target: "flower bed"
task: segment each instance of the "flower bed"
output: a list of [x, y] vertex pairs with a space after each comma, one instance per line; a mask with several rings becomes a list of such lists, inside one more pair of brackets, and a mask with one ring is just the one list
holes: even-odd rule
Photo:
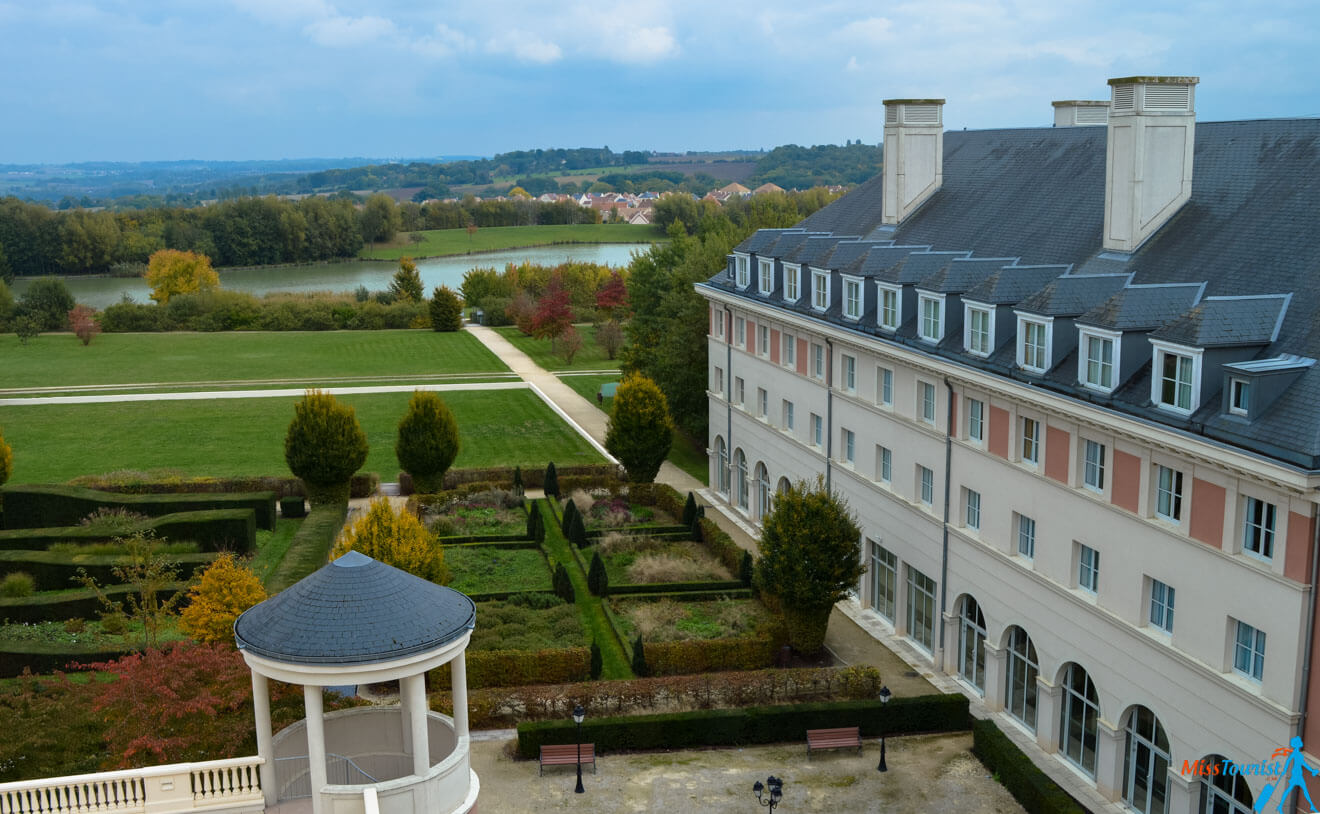
[[590, 490], [576, 489], [567, 499], [572, 499], [581, 513], [587, 530], [617, 529], [628, 526], [643, 525], [672, 525], [677, 523], [677, 519], [666, 511], [647, 503], [630, 500], [626, 495], [601, 489]]
[[[610, 532], [600, 538], [594, 549], [602, 558], [611, 585], [622, 585], [725, 581], [734, 579], [734, 575], [702, 544], [690, 540], [678, 541], [642, 536], [633, 536], [623, 532]], [[585, 551], [584, 558], [590, 558]]]
[[758, 601], [732, 599], [692, 602], [679, 602], [663, 599], [653, 601], [621, 599], [610, 602], [624, 641], [632, 641], [639, 633], [645, 642], [660, 642], [766, 636], [774, 629], [777, 620]]
[[423, 518], [427, 525], [439, 538], [496, 535], [504, 536], [525, 533], [528, 518], [521, 498], [509, 491], [498, 489], [489, 489], [458, 498], [438, 506], [429, 506]]

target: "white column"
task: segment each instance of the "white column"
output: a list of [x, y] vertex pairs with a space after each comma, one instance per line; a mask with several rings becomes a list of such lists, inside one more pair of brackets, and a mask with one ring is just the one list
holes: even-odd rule
[[1192, 776], [1184, 777], [1171, 762], [1167, 774], [1167, 811], [1171, 814], [1196, 814], [1199, 802], [1200, 778]]
[[450, 662], [451, 672], [451, 690], [453, 705], [453, 715], [456, 739], [469, 736], [468, 709], [465, 658], [465, 653], [460, 652], [457, 657]]
[[407, 694], [412, 738], [413, 775], [424, 776], [430, 768], [429, 741], [427, 726], [427, 714], [428, 706], [425, 694], [425, 674], [417, 674], [401, 679], [401, 691]]
[[933, 666], [943, 674], [956, 676], [959, 672], [958, 658], [960, 651], [959, 637], [960, 633], [960, 620], [958, 614], [946, 613], [941, 616], [944, 627], [944, 641], [942, 645], [937, 640], [937, 645], [933, 652]]
[[256, 737], [259, 757], [263, 760], [260, 770], [260, 779], [266, 806], [270, 807], [276, 805], [275, 757], [273, 751], [273, 739], [268, 684], [267, 677], [253, 670], [251, 674]]
[[322, 791], [327, 784], [327, 765], [323, 710], [323, 690], [321, 686], [304, 685], [304, 696], [306, 716], [306, 727], [313, 814], [325, 814]]
[[412, 743], [411, 716], [409, 698], [401, 679], [398, 685], [398, 690], [400, 706], [402, 741], [403, 746], [402, 750], [403, 754], [412, 754]]
[[1005, 649], [995, 647], [987, 640], [985, 644], [985, 657], [984, 696], [983, 701], [988, 711], [997, 712], [1003, 709], [1003, 700], [1004, 694], [1003, 683], [1005, 676]]
[[1109, 800], [1118, 801], [1122, 796], [1124, 762], [1122, 753], [1125, 742], [1125, 733], [1123, 729], [1117, 729], [1101, 718], [1097, 723], [1096, 785], [1098, 791]]
[[1059, 746], [1060, 701], [1062, 691], [1060, 685], [1053, 685], [1038, 676], [1037, 681], [1037, 708], [1036, 737], [1037, 745], [1047, 754], [1057, 753]]

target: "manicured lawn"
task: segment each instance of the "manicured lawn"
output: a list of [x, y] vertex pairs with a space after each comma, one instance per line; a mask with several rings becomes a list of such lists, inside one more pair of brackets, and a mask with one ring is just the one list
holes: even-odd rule
[[[538, 339], [522, 334], [515, 326], [505, 326], [494, 329], [517, 348], [525, 353], [537, 364], [546, 370], [557, 371], [619, 369], [620, 361], [616, 352], [616, 359], [610, 360], [595, 340], [595, 330], [591, 324], [585, 323], [575, 326], [582, 340], [582, 345], [575, 355], [572, 364], [565, 362], [564, 358], [557, 350], [553, 349], [551, 341], [547, 339]], [[594, 392], [591, 397], [594, 401]]]
[[302, 519], [286, 519], [281, 517], [276, 520], [276, 529], [272, 531], [258, 530], [256, 534], [257, 540], [257, 552], [249, 564], [252, 571], [264, 585], [283, 560], [289, 549], [293, 536], [302, 524]]
[[361, 258], [394, 260], [407, 256], [416, 258], [455, 255], [515, 248], [568, 243], [640, 243], [663, 240], [665, 235], [658, 227], [626, 224], [578, 224], [479, 228], [471, 235], [464, 229], [429, 230], [420, 232], [424, 239], [421, 243], [411, 243], [408, 232], [400, 232], [394, 243], [363, 247]]
[[102, 334], [85, 347], [71, 335], [43, 335], [21, 347], [13, 336], [1, 337], [3, 365], [0, 387], [9, 388], [156, 382], [164, 383], [325, 378], [450, 373], [506, 372], [508, 367], [467, 332], [444, 333], [425, 330], [177, 333]]
[[560, 376], [560, 380], [589, 401], [596, 404], [608, 415], [612, 409], [613, 396], [605, 397], [602, 405], [596, 401], [596, 396], [603, 384], [622, 381], [619, 373], [611, 373], [609, 374], [593, 374]]
[[[0, 427], [13, 451], [13, 483], [59, 482], [80, 475], [127, 469], [140, 470], [170, 468], [194, 476], [287, 475], [283, 443], [296, 398], [258, 398], [250, 399], [0, 407]], [[462, 447], [455, 467], [513, 466], [542, 467], [551, 459], [559, 465], [601, 462], [600, 455], [529, 390], [449, 392], [442, 395], [457, 417]], [[393, 450], [399, 421], [404, 414], [410, 393], [343, 396], [340, 400], [354, 407], [369, 440], [370, 452], [363, 470], [379, 472], [386, 481], [393, 481], [399, 469]]]
[[445, 561], [453, 577], [448, 586], [463, 593], [474, 594], [513, 591], [527, 591], [548, 590], [552, 587], [551, 575], [544, 556], [536, 549], [504, 549], [491, 546], [452, 546], [445, 549]]

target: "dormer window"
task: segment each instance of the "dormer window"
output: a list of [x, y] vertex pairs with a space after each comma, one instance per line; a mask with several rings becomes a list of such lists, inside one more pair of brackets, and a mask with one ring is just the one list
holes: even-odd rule
[[966, 351], [977, 356], [988, 356], [993, 346], [993, 315], [990, 310], [968, 305], [966, 310], [964, 343]]
[[932, 296], [920, 295], [919, 300], [921, 317], [919, 321], [919, 335], [922, 340], [932, 343], [938, 343], [942, 338], [942, 320], [944, 303], [942, 298]]
[[1151, 340], [1154, 350], [1151, 400], [1159, 407], [1177, 413], [1190, 414], [1199, 407], [1200, 351], [1166, 345]]
[[735, 255], [735, 284], [738, 288], [743, 289], [749, 285], [749, 258], [744, 255]]
[[759, 293], [766, 295], [770, 294], [773, 288], [773, 260], [761, 258], [758, 262], [758, 287]]
[[826, 272], [812, 269], [812, 307], [816, 310], [823, 311], [828, 308], [830, 296], [830, 275]]
[[1019, 338], [1017, 360], [1018, 366], [1033, 372], [1042, 373], [1049, 369], [1050, 323], [1021, 318], [1019, 318]]
[[1229, 377], [1229, 412], [1234, 415], [1247, 416], [1249, 412], [1251, 383], [1249, 379], [1238, 377]]
[[855, 278], [843, 277], [843, 315], [846, 319], [857, 320], [861, 318], [863, 306], [862, 299], [862, 280]]
[[786, 302], [796, 302], [799, 298], [799, 290], [801, 266], [799, 265], [782, 264], [783, 272], [783, 297]]
[[898, 329], [900, 308], [900, 293], [898, 289], [879, 285], [878, 290], [879, 297], [878, 320], [879, 327], [885, 330], [894, 331]]
[[1116, 333], [1094, 331], [1080, 331], [1080, 344], [1078, 378], [1085, 387], [1107, 393], [1112, 392], [1117, 383], [1117, 373], [1115, 366], [1120, 335]]

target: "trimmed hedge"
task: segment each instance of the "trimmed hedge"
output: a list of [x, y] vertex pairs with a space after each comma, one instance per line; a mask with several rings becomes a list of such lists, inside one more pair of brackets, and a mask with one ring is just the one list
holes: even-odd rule
[[1069, 795], [1040, 769], [990, 720], [978, 720], [973, 723], [973, 753], [1012, 795], [1029, 814], [1088, 814], [1088, 810]]
[[[730, 581], [681, 582], [667, 583], [628, 583], [610, 586], [610, 595], [666, 593], [684, 594], [688, 593], [731, 592], [739, 592], [745, 590], [742, 582], [737, 580]], [[687, 598], [675, 596], [675, 600], [682, 600]]]
[[114, 660], [138, 649], [128, 643], [118, 649], [93, 646], [82, 646], [74, 644], [58, 645], [32, 642], [0, 644], [0, 679], [21, 676], [26, 668], [34, 674], [45, 674], [67, 669], [73, 664], [87, 664]]
[[[118, 579], [113, 572], [114, 567], [129, 561], [122, 555], [71, 555], [47, 551], [0, 551], [0, 576], [14, 572], [26, 572], [34, 578], [36, 591], [58, 591], [73, 587], [80, 567], [100, 585], [118, 584]], [[218, 556], [212, 552], [203, 553], [162, 555], [178, 564], [180, 576], [190, 577], [196, 569], [206, 566]]]
[[[807, 729], [859, 726], [864, 737], [962, 731], [969, 729], [968, 698], [959, 694], [935, 695], [895, 699], [883, 705], [877, 700], [753, 707], [649, 715], [594, 718], [589, 715], [581, 726], [583, 742], [593, 742], [598, 752], [658, 749], [687, 749], [711, 746], [736, 746], [805, 740]], [[518, 754], [526, 759], [536, 758], [542, 745], [575, 743], [575, 723], [561, 719], [523, 723], [518, 726]]]
[[[731, 589], [715, 591], [693, 591], [665, 593], [661, 592], [629, 593], [626, 598], [633, 600], [653, 601], [668, 600], [679, 602], [694, 601], [713, 601], [723, 599], [750, 599], [754, 598], [752, 590], [745, 588]], [[650, 587], [665, 588], [662, 584]], [[612, 586], [611, 595], [617, 593]]]
[[53, 485], [0, 486], [0, 494], [5, 506], [4, 521], [8, 529], [72, 526], [101, 507], [121, 507], [133, 512], [154, 517], [182, 512], [224, 509], [252, 509], [260, 529], [271, 530], [275, 529], [276, 511], [276, 497], [274, 492], [227, 493], [177, 493], [142, 495], [102, 491], [73, 486]]
[[691, 531], [690, 527], [679, 525], [625, 525], [625, 526], [591, 529], [586, 531], [586, 538], [595, 539], [616, 532], [647, 536], [659, 539], [670, 539], [685, 540], [690, 539]]
[[[485, 482], [491, 484], [496, 488], [511, 489], [513, 485], [514, 468], [506, 467], [451, 469], [444, 474], [443, 488], [447, 491], [463, 485], [475, 482]], [[574, 466], [556, 467], [563, 492], [563, 480], [564, 476], [617, 478], [619, 468], [610, 464], [595, 464]], [[524, 489], [543, 489], [544, 470], [532, 468], [521, 472]]]
[[[586, 646], [532, 651], [497, 650], [483, 651], [466, 650], [467, 687], [471, 689], [487, 687], [515, 687], [533, 684], [581, 682], [590, 679], [590, 650]], [[450, 667], [446, 664], [427, 673], [428, 680], [433, 688], [440, 689], [450, 687]]]
[[[78, 477], [68, 481], [68, 485], [113, 492], [136, 494], [211, 493], [235, 493], [273, 491], [279, 497], [306, 496], [305, 487], [298, 478], [265, 476], [220, 478], [204, 477], [185, 477], [167, 470], [147, 472], [127, 471]], [[350, 486], [350, 498], [364, 498], [376, 493], [381, 479], [376, 473], [360, 472], [353, 475]]]
[[438, 542], [443, 546], [476, 545], [490, 545], [516, 543], [520, 545], [502, 547], [518, 547], [533, 548], [537, 547], [537, 543], [529, 538], [525, 533], [494, 535], [460, 535], [438, 538]]
[[549, 596], [556, 596], [553, 589], [532, 590], [524, 589], [517, 590], [474, 593], [464, 594], [477, 603], [492, 601], [503, 601], [508, 599], [512, 596], [530, 594], [543, 594]]
[[[205, 551], [232, 551], [243, 555], [256, 548], [256, 523], [253, 511], [247, 508], [191, 511], [183, 511], [152, 518], [135, 527], [134, 531], [153, 532], [156, 539], [177, 542], [194, 542]], [[45, 550], [53, 544], [62, 542], [79, 543], [107, 542], [127, 534], [111, 533], [78, 525], [64, 527], [42, 528], [21, 528], [0, 530], [0, 550]]]
[[301, 496], [286, 495], [279, 499], [280, 509], [281, 516], [285, 518], [304, 518], [307, 514], [307, 505], [305, 497]]
[[[51, 621], [60, 621], [72, 618], [91, 618], [104, 611], [105, 607], [94, 590], [90, 589], [65, 590], [55, 594], [38, 594], [17, 598], [0, 598], [0, 618], [12, 623], [33, 623]], [[122, 601], [127, 595], [137, 592], [134, 587], [126, 585], [103, 586], [102, 591], [110, 601]], [[159, 599], [166, 600], [175, 594], [188, 589], [188, 582], [175, 582], [158, 592]]]
[[652, 676], [679, 675], [736, 670], [757, 670], [771, 667], [781, 642], [769, 637], [753, 638], [736, 638], [673, 641], [663, 642], [644, 642], [644, 648], [647, 666]]
[[291, 539], [288, 551], [275, 572], [266, 578], [266, 588], [270, 594], [277, 593], [309, 575], [327, 563], [329, 554], [347, 516], [347, 504], [314, 506]]

